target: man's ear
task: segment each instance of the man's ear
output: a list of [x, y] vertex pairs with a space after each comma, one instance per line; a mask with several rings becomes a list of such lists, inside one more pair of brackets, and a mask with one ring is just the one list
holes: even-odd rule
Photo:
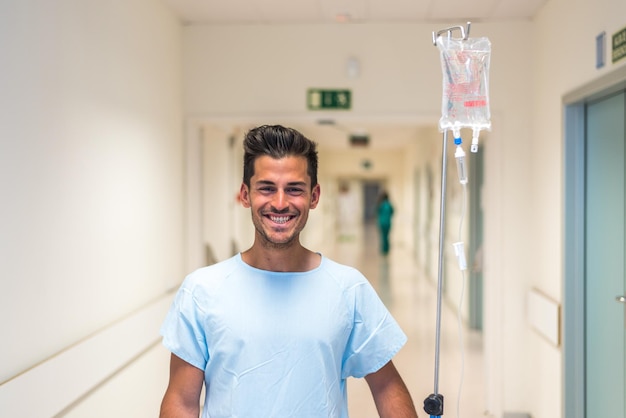
[[314, 186], [311, 194], [311, 198], [310, 209], [314, 209], [316, 208], [318, 204], [320, 199], [321, 189], [319, 183]]
[[240, 189], [239, 195], [239, 199], [241, 203], [244, 208], [250, 208], [251, 206], [249, 196], [249, 190], [245, 183], [242, 183]]

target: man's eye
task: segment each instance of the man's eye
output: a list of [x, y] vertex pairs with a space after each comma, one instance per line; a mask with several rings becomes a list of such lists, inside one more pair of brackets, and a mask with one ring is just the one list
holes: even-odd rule
[[287, 192], [294, 195], [298, 195], [304, 193], [304, 190], [299, 188], [291, 188], [287, 189]]

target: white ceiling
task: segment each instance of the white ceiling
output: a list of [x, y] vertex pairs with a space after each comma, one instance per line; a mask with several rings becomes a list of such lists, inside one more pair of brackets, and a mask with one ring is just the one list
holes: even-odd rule
[[[161, 0], [169, 6], [185, 25], [218, 24], [247, 24], [356, 23], [431, 23], [452, 22], [456, 25], [466, 22], [492, 22], [502, 20], [530, 20], [548, 0]], [[353, 132], [363, 132], [369, 134], [371, 140], [370, 149], [405, 147], [407, 141], [414, 140], [420, 128], [415, 122], [379, 121], [358, 124], [343, 120], [340, 125], [322, 125], [312, 122], [295, 121], [291, 126], [302, 131], [306, 135], [317, 141], [322, 147], [345, 148], [349, 146], [348, 135]], [[247, 126], [239, 124], [232, 127], [236, 130], [247, 130]]]
[[163, 0], [187, 24], [275, 23], [304, 23], [357, 22], [381, 23], [386, 22], [430, 22], [437, 23], [448, 21], [463, 22], [467, 20], [474, 22], [510, 19], [531, 19], [548, 0]]

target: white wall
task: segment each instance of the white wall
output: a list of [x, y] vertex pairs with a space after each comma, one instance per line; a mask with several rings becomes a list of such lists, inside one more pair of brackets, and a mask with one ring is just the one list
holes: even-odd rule
[[[416, 170], [420, 175], [420, 183], [416, 185], [413, 181], [407, 182], [405, 205], [407, 205], [407, 213], [416, 213], [421, 224], [415, 225], [412, 220], [410, 226], [405, 232], [405, 239], [410, 242], [409, 234], [420, 242], [414, 244], [417, 249], [416, 259], [423, 270], [424, 277], [436, 282], [437, 278], [440, 211], [441, 170], [442, 150], [443, 144], [442, 135], [438, 130], [437, 125], [422, 128], [416, 141], [412, 143], [405, 153], [405, 178], [414, 179]], [[415, 207], [416, 193], [420, 194], [419, 198], [420, 206]], [[416, 239], [414, 229], [418, 229]], [[430, 223], [427, 219], [431, 216]]]
[[65, 418], [95, 418], [126, 417], [157, 417], [159, 412], [160, 398], [164, 391], [163, 382], [167, 382], [169, 369], [160, 365], [169, 365], [170, 352], [159, 343], [134, 361], [111, 380], [104, 381], [102, 385], [86, 399], [80, 401], [72, 408], [61, 415]]
[[[231, 241], [227, 238], [233, 236], [232, 225], [234, 224], [233, 213], [234, 206], [237, 204], [235, 198], [241, 183], [236, 181], [233, 168], [233, 149], [230, 144], [230, 137], [228, 133], [208, 125], [203, 131], [202, 146], [203, 163], [202, 168], [202, 175], [203, 181], [200, 188], [203, 198], [203, 211], [202, 215], [203, 243], [210, 246], [216, 261], [221, 261], [231, 256]], [[203, 261], [198, 267], [206, 265], [207, 261]]]
[[[2, 276], [0, 284], [0, 332], [3, 342], [0, 348], [0, 384], [107, 327], [159, 297], [181, 280], [183, 272], [183, 168], [181, 70], [181, 31], [177, 20], [158, 2], [143, 0], [128, 2], [27, 0], [0, 4], [0, 62], [0, 181], [2, 230], [0, 237]], [[76, 371], [90, 364], [72, 364], [64, 374], [55, 377], [56, 384], [62, 387], [65, 380], [72, 381]], [[22, 400], [27, 410], [35, 388]], [[140, 375], [129, 386], [144, 386]], [[126, 382], [112, 390], [129, 391]], [[168, 367], [159, 360], [151, 367]], [[17, 417], [17, 411], [3, 411]], [[93, 365], [103, 359], [92, 358]]]
[[[564, 136], [562, 99], [564, 95], [626, 64], [626, 60], [611, 64], [611, 35], [626, 26], [626, 2], [619, 0], [601, 0], [597, 1], [579, 0], [551, 0], [535, 20], [532, 46], [534, 59], [530, 65], [534, 74], [532, 111], [533, 129], [528, 141], [532, 151], [532, 175], [529, 179], [533, 192], [529, 208], [535, 221], [527, 225], [530, 229], [527, 235], [534, 236], [532, 258], [533, 271], [529, 278], [528, 286], [538, 288], [553, 299], [562, 303], [563, 271], [563, 186], [564, 182], [563, 151]], [[534, 417], [560, 416], [562, 409], [560, 404], [554, 401], [562, 397], [562, 349], [554, 347], [533, 332], [529, 336], [527, 357], [531, 360], [530, 368], [543, 371], [542, 378], [528, 381], [529, 395], [533, 401], [528, 400], [528, 409]], [[596, 69], [596, 36], [604, 31], [607, 36], [607, 63], [603, 69]]]

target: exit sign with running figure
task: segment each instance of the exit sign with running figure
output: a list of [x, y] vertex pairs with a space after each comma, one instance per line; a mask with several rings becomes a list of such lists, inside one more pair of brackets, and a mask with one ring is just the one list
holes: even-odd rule
[[307, 105], [309, 110], [331, 110], [335, 109], [346, 110], [351, 108], [351, 91], [344, 89], [337, 90], [331, 89], [308, 89], [307, 94]]

